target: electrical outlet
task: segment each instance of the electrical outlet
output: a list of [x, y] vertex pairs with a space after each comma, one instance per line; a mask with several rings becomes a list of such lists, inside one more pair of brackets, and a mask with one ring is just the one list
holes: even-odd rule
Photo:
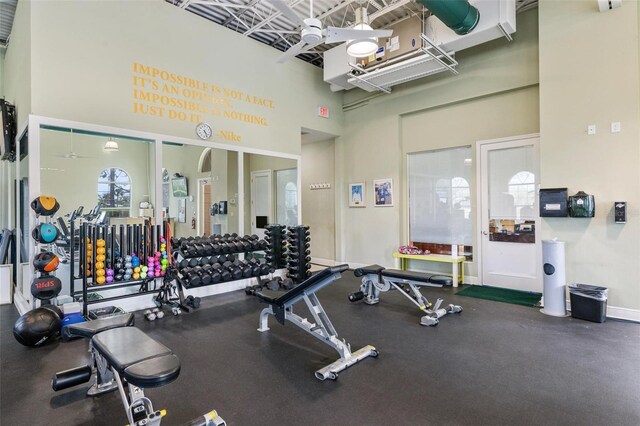
[[588, 125], [587, 130], [587, 134], [590, 135], [595, 135], [596, 133], [596, 125]]
[[621, 123], [619, 122], [611, 122], [611, 133], [616, 133], [621, 132]]

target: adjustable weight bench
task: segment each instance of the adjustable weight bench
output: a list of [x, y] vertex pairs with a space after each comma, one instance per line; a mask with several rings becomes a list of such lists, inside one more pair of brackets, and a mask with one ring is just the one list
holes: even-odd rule
[[446, 308], [441, 308], [444, 299], [438, 298], [434, 306], [421, 293], [418, 287], [423, 286], [439, 287], [452, 284], [452, 280], [449, 276], [434, 275], [423, 273], [390, 269], [386, 269], [379, 265], [372, 265], [362, 268], [358, 268], [354, 271], [355, 277], [362, 277], [360, 291], [349, 294], [349, 301], [354, 302], [364, 299], [365, 303], [371, 305], [379, 303], [380, 293], [396, 289], [426, 314], [420, 321], [420, 325], [431, 326], [437, 326], [440, 318], [451, 313], [461, 313], [462, 306], [450, 304]]
[[[336, 331], [327, 314], [321, 305], [315, 293], [340, 278], [342, 273], [349, 269], [347, 264], [324, 269], [313, 275], [292, 289], [285, 293], [266, 290], [255, 292], [255, 296], [270, 305], [261, 311], [258, 331], [263, 332], [269, 330], [268, 323], [268, 315], [273, 315], [277, 321], [284, 325], [288, 321], [335, 349], [340, 354], [340, 359], [325, 367], [315, 372], [315, 376], [321, 380], [329, 379], [335, 380], [338, 373], [347, 368], [370, 356], [377, 357], [379, 352], [372, 346], [368, 345], [352, 353], [349, 344], [344, 340], [339, 340]], [[315, 323], [299, 316], [293, 312], [293, 305], [303, 300], [312, 314]]]
[[[56, 373], [52, 379], [52, 387], [55, 392], [90, 381], [95, 370], [96, 382], [88, 389], [87, 396], [94, 396], [118, 389], [131, 426], [158, 426], [167, 410], [154, 410], [152, 403], [144, 394], [144, 388], [161, 387], [173, 381], [179, 376], [181, 365], [179, 359], [170, 349], [148, 336], [138, 328], [133, 327], [134, 315], [132, 313], [70, 325], [65, 328], [65, 338], [85, 337], [90, 339], [89, 348], [91, 363], [87, 365]], [[191, 426], [220, 426], [226, 424], [214, 410], [187, 423]]]

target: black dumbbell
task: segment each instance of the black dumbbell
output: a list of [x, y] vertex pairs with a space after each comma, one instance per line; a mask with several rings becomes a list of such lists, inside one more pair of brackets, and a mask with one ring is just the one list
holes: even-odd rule
[[242, 261], [237, 260], [235, 264], [242, 270], [242, 277], [245, 278], [249, 278], [253, 276], [252, 274], [253, 272], [252, 266], [247, 263], [243, 261]]
[[223, 265], [229, 272], [230, 273], [233, 280], [238, 280], [242, 278], [242, 270], [235, 264], [231, 262], [227, 261]]
[[196, 287], [201, 285], [202, 284], [202, 280], [200, 276], [195, 270], [195, 268], [187, 267], [189, 268], [186, 268], [181, 271], [182, 275], [186, 281], [186, 285], [189, 287]]
[[222, 276], [220, 272], [219, 273], [219, 268], [214, 267], [214, 265], [208, 265], [204, 268], [206, 268], [211, 279], [211, 284], [215, 284], [220, 282], [222, 280]]
[[190, 259], [189, 260], [189, 267], [193, 268], [199, 265], [199, 261], [198, 258], [192, 258]]
[[219, 273], [220, 275], [220, 281], [224, 282], [229, 281], [232, 279], [231, 273], [219, 263], [217, 263], [213, 265], [213, 270]]
[[187, 259], [182, 259], [178, 264], [179, 268], [181, 269], [185, 268], [189, 266], [189, 260]]

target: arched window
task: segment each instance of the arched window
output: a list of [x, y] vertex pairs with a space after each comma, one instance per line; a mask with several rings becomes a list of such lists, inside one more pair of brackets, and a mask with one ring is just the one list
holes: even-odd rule
[[[508, 192], [513, 196], [516, 209], [517, 218], [521, 220], [521, 216], [528, 218], [532, 216], [532, 208], [535, 201], [535, 176], [533, 173], [526, 171], [520, 171], [510, 178], [508, 186]], [[526, 207], [526, 211], [522, 209]], [[525, 212], [531, 211], [529, 214]]]
[[98, 204], [102, 210], [106, 211], [108, 217], [128, 217], [131, 205], [131, 180], [128, 174], [123, 170], [119, 168], [109, 168], [101, 171], [98, 177], [98, 192], [97, 190]]

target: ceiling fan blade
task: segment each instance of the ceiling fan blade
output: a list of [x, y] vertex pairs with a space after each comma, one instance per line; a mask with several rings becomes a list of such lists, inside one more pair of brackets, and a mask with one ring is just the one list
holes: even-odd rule
[[281, 55], [277, 61], [279, 63], [283, 63], [296, 56], [302, 52], [305, 48], [306, 44], [304, 41], [300, 41], [300, 42], [292, 46], [286, 51]]
[[304, 27], [308, 26], [304, 22], [302, 18], [300, 18], [290, 6], [282, 0], [265, 0], [269, 3], [275, 7], [279, 11], [289, 20], [293, 23], [300, 26]]
[[334, 43], [373, 37], [390, 37], [394, 30], [360, 30], [349, 28], [344, 28], [330, 27], [330, 26], [325, 29], [326, 43]]

